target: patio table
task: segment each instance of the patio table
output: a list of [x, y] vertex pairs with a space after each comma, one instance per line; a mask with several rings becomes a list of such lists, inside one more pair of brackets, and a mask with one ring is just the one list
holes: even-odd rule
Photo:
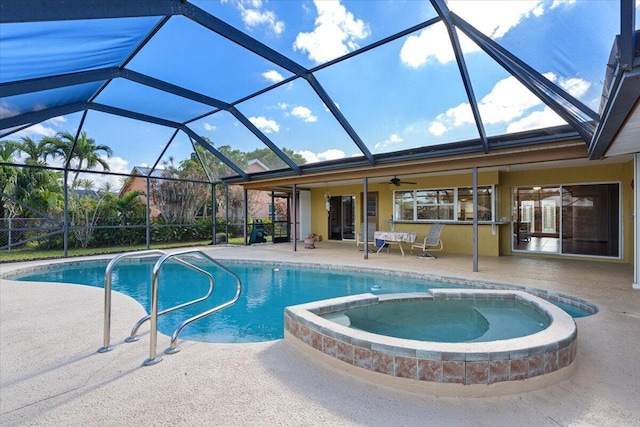
[[385, 231], [374, 231], [374, 237], [376, 240], [382, 240], [384, 243], [378, 248], [377, 254], [388, 244], [398, 244], [401, 251], [403, 257], [405, 256], [402, 244], [403, 242], [410, 243], [415, 242], [416, 238], [416, 232], [407, 232]]

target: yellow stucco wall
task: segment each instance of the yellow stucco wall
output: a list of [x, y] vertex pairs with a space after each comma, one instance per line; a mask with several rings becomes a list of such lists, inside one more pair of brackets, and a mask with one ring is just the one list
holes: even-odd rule
[[[544, 169], [515, 172], [501, 172], [501, 179], [499, 207], [500, 215], [510, 217], [511, 192], [513, 187], [520, 186], [574, 184], [610, 183], [619, 183], [622, 191], [622, 222], [621, 235], [623, 240], [622, 259], [616, 261], [628, 263], [632, 261], [633, 249], [633, 225], [632, 221], [633, 205], [633, 191], [631, 185], [633, 174], [633, 161], [625, 163], [607, 164], [599, 165], [596, 161], [585, 167], [563, 168]], [[500, 242], [501, 254], [511, 254], [511, 233], [502, 232]]]
[[[595, 163], [586, 167], [560, 168], [540, 168], [535, 170], [502, 172], [492, 171], [479, 173], [479, 185], [496, 185], [498, 201], [497, 220], [505, 216], [508, 222], [511, 218], [510, 210], [512, 187], [519, 186], [577, 184], [612, 182], [620, 182], [622, 190], [622, 218], [623, 258], [614, 262], [630, 262], [632, 254], [633, 225], [631, 219], [633, 207], [633, 195], [631, 184], [633, 173], [633, 162], [601, 165]], [[369, 192], [377, 192], [379, 203], [379, 230], [389, 230], [393, 206], [393, 191], [398, 189], [458, 187], [472, 185], [471, 172], [422, 178], [407, 179], [418, 184], [399, 187], [386, 184], [369, 183]], [[334, 196], [352, 195], [356, 197], [356, 230], [360, 230], [363, 185], [334, 186], [312, 189], [311, 193], [312, 213], [312, 231], [326, 238], [328, 230], [328, 216], [325, 204], [325, 193]], [[512, 230], [511, 223], [499, 225], [479, 225], [479, 255], [495, 256], [512, 254], [511, 248]], [[444, 243], [444, 253], [472, 254], [472, 225], [464, 224], [447, 224], [444, 228], [441, 236]], [[416, 232], [420, 241], [428, 232], [430, 225], [419, 223], [395, 223], [395, 230]], [[528, 252], [527, 256], [537, 255]]]
[[[472, 178], [470, 174], [457, 174], [425, 178], [409, 179], [417, 185], [406, 185], [399, 187], [387, 184], [369, 184], [369, 192], [378, 192], [379, 208], [378, 229], [386, 231], [392, 229], [389, 221], [392, 217], [393, 207], [393, 192], [398, 189], [405, 190], [415, 188], [434, 188], [468, 186], [472, 186]], [[327, 193], [333, 196], [345, 196], [352, 195], [356, 197], [356, 230], [360, 230], [363, 185], [351, 185], [349, 186], [329, 186], [325, 188], [312, 190], [312, 229], [314, 233], [327, 237], [328, 225], [328, 217], [325, 205], [324, 195]], [[444, 252], [457, 253], [468, 254], [472, 253], [472, 225], [447, 224], [442, 231], [441, 238], [445, 244]], [[495, 227], [495, 235], [491, 225], [480, 225], [479, 230], [479, 255], [499, 255], [499, 227]], [[424, 239], [430, 228], [430, 224], [420, 223], [395, 223], [395, 231], [405, 231], [416, 232], [418, 241]], [[479, 173], [479, 185], [499, 184], [499, 172], [494, 172]]]

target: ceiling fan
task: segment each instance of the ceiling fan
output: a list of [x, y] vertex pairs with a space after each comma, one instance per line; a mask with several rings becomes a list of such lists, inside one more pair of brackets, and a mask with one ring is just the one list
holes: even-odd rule
[[389, 182], [389, 184], [391, 184], [395, 186], [399, 186], [403, 184], [410, 184], [414, 185], [418, 183], [414, 182], [403, 181], [396, 176], [394, 176]]

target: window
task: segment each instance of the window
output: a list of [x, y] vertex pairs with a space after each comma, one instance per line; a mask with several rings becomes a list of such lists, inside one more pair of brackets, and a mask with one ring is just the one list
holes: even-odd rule
[[572, 185], [562, 186], [562, 246], [562, 253], [603, 256], [616, 257], [620, 256], [621, 235], [620, 230], [621, 217], [619, 184]]
[[454, 220], [454, 189], [439, 189], [437, 190], [419, 190], [415, 192], [415, 204], [416, 220]]
[[378, 215], [378, 209], [377, 205], [378, 201], [377, 193], [375, 194], [368, 194], [367, 201], [367, 217], [377, 217]]
[[414, 220], [414, 196], [413, 191], [396, 191], [394, 195], [394, 214], [393, 216], [394, 220]]
[[[459, 188], [457, 192], [458, 198], [458, 221], [471, 221], [474, 219], [473, 204], [473, 188], [466, 188]], [[492, 221], [493, 217], [493, 202], [492, 197], [493, 191], [493, 187], [478, 187], [478, 221]]]
[[[471, 221], [474, 219], [473, 202], [474, 196], [472, 187], [455, 187], [451, 188], [425, 189], [406, 191], [394, 191], [394, 221], [400, 221]], [[493, 186], [478, 187], [478, 221], [491, 221], [495, 218], [494, 209], [495, 203]]]
[[542, 233], [556, 233], [556, 202], [553, 200], [542, 200]]

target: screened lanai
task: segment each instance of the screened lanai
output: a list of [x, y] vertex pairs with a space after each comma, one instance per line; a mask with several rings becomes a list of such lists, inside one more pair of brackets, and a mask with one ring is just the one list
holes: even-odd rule
[[[153, 0], [129, 1], [1, 1], [0, 6], [0, 139], [19, 143], [3, 145], [3, 201], [38, 215], [48, 204], [32, 207], [19, 193], [16, 169], [59, 171], [64, 189], [83, 183], [83, 191], [98, 191], [104, 184], [119, 192], [135, 173], [206, 186], [211, 195], [210, 215], [217, 211], [216, 198], [229, 199], [225, 185], [240, 184], [246, 189], [270, 191], [272, 200], [301, 188], [327, 195], [329, 185], [360, 184], [383, 184], [398, 176], [406, 181], [456, 170], [471, 176], [477, 168], [536, 168], [538, 163], [558, 161], [586, 167], [607, 162], [632, 163], [637, 176], [636, 104], [640, 93], [635, 43], [637, 7], [633, 0], [607, 1], [285, 1], [266, 2]], [[95, 149], [92, 163], [80, 153], [88, 139]], [[45, 145], [57, 139], [69, 144], [65, 146]], [[62, 223], [66, 223], [69, 208], [65, 205]], [[634, 235], [637, 265], [637, 230]], [[29, 141], [37, 152], [29, 154]]]

